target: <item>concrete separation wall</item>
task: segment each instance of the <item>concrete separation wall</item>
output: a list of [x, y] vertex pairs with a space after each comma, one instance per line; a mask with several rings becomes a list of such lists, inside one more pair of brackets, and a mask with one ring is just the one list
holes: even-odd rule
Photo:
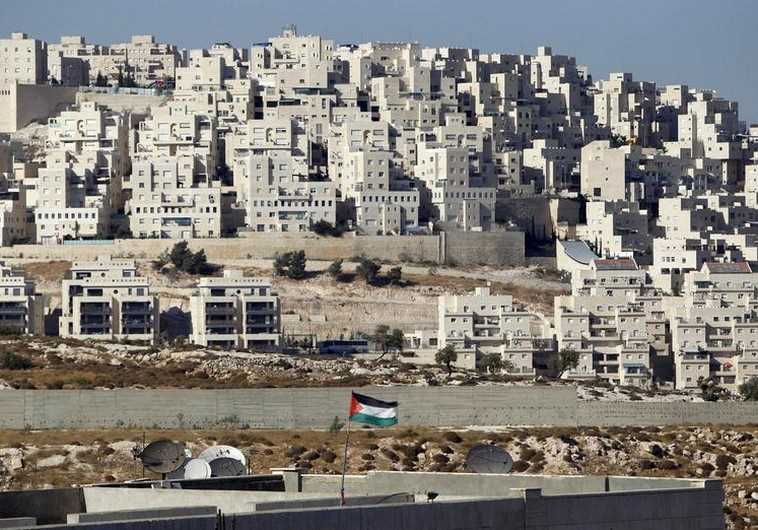
[[[357, 256], [393, 261], [443, 263], [449, 261], [461, 264], [482, 264], [508, 266], [524, 265], [524, 232], [495, 232], [489, 233], [455, 232], [429, 236], [366, 236], [320, 237], [314, 234], [260, 233], [254, 232], [238, 238], [188, 240], [192, 250], [204, 249], [210, 261], [220, 259], [271, 258], [276, 254], [294, 250], [304, 250], [308, 258], [324, 260], [347, 259]], [[99, 244], [90, 243], [59, 245], [18, 245], [0, 248], [0, 257], [55, 260], [70, 259], [73, 254], [80, 259], [94, 259], [97, 255], [108, 254], [113, 256], [152, 259], [173, 246], [175, 240], [145, 239], [103, 241]]]
[[25, 517], [36, 518], [38, 524], [54, 524], [65, 523], [67, 514], [85, 512], [84, 498], [81, 489], [75, 488], [67, 489], [58, 489], [23, 491], [0, 492], [0, 518], [10, 518]]
[[[284, 429], [302, 428], [327, 429], [336, 414], [343, 415], [348, 403], [350, 388], [283, 388], [277, 389], [203, 390], [0, 390], [0, 428], [23, 429], [143, 427], [148, 428], [204, 428], [227, 424], [236, 424], [253, 428]], [[565, 427], [718, 424], [744, 425], [758, 423], [758, 403], [736, 402], [712, 403], [608, 402], [578, 400], [573, 387], [421, 387], [397, 387], [362, 388], [364, 393], [400, 402], [400, 424], [439, 427], [481, 427], [511, 425], [550, 426]]]
[[463, 502], [444, 502], [409, 504], [393, 504], [356, 507], [310, 509], [243, 514], [226, 517], [226, 528], [293, 530], [319, 530], [324, 529], [357, 530], [512, 530], [524, 528], [524, 505], [522, 499], [494, 499]]

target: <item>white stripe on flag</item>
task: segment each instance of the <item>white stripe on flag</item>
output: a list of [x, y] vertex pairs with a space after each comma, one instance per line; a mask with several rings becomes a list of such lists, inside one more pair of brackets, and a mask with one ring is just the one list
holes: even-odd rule
[[361, 408], [358, 413], [385, 419], [397, 417], [397, 408], [388, 408], [374, 407], [363, 404], [359, 404]]

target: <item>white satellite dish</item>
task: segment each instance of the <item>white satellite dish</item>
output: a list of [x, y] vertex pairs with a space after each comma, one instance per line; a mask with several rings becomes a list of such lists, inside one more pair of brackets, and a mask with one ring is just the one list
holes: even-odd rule
[[219, 458], [228, 458], [239, 461], [242, 464], [243, 468], [247, 468], [247, 461], [244, 454], [238, 449], [231, 446], [221, 445], [217, 445], [208, 448], [201, 452], [198, 457], [210, 463], [212, 461]]
[[186, 458], [185, 449], [184, 444], [167, 440], [159, 440], [151, 443], [136, 455], [136, 458], [140, 459], [145, 468], [156, 473], [164, 474], [172, 472], [181, 467]]
[[185, 448], [185, 456], [183, 464], [178, 468], [171, 472], [167, 473], [165, 478], [171, 480], [184, 479], [185, 468], [186, 464], [193, 458], [191, 450], [189, 448]]
[[205, 479], [211, 477], [212, 473], [210, 464], [206, 461], [197, 457], [196, 459], [192, 459], [186, 462], [184, 466], [184, 479]]

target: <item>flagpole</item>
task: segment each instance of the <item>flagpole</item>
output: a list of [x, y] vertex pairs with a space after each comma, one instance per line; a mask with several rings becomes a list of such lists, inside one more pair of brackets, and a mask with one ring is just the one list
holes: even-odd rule
[[348, 449], [350, 434], [351, 418], [350, 414], [348, 415], [346, 437], [344, 451], [343, 462], [343, 466], [341, 479], [340, 496], [340, 506], [345, 506], [345, 478], [347, 467]]

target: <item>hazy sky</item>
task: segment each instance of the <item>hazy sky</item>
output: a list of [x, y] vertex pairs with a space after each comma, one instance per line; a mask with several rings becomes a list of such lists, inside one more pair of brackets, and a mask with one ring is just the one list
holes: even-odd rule
[[215, 41], [226, 40], [237, 46], [247, 46], [278, 34], [283, 24], [296, 23], [300, 33], [318, 33], [342, 43], [374, 40], [417, 41], [423, 44], [475, 47], [483, 51], [533, 53], [538, 45], [552, 45], [554, 52], [576, 56], [578, 63], [588, 65], [596, 80], [612, 72], [626, 71], [634, 73], [636, 79], [718, 89], [723, 96], [740, 102], [742, 120], [758, 122], [758, 0], [519, 0], [373, 0], [0, 0], [0, 36], [19, 30], [49, 41], [57, 41], [60, 35], [82, 34], [91, 42], [105, 43], [126, 41], [131, 34], [154, 34], [161, 42], [175, 42], [181, 47], [206, 47]]

